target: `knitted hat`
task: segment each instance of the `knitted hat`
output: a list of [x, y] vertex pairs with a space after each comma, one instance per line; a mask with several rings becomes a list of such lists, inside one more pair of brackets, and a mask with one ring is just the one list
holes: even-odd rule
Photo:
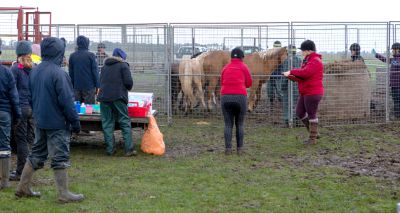
[[126, 60], [127, 55], [123, 50], [119, 48], [115, 48], [112, 55], [118, 57], [123, 58], [121, 59]]
[[16, 52], [17, 56], [31, 54], [32, 52], [31, 43], [27, 41], [19, 41], [17, 44], [16, 48]]
[[282, 45], [280, 41], [275, 41], [273, 45], [274, 48], [281, 47], [282, 47]]
[[244, 58], [244, 52], [238, 47], [237, 47], [233, 49], [231, 53], [231, 58], [237, 58], [241, 59]]
[[41, 49], [39, 44], [32, 44], [31, 49], [32, 47], [32, 53], [38, 56], [41, 56]]
[[106, 48], [106, 47], [104, 43], [99, 43], [97, 48]]
[[288, 48], [289, 51], [293, 53], [296, 53], [297, 50], [295, 45], [289, 45]]
[[300, 49], [303, 51], [311, 50], [312, 51], [316, 51], [316, 47], [314, 42], [310, 40], [305, 40], [307, 41], [302, 42]]

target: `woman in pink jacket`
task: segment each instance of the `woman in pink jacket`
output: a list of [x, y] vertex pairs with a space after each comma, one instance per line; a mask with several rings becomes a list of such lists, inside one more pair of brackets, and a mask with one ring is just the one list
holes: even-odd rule
[[243, 152], [244, 124], [244, 120], [247, 109], [247, 92], [246, 88], [249, 88], [252, 84], [252, 78], [247, 65], [243, 63], [244, 53], [240, 48], [234, 48], [231, 53], [231, 62], [224, 67], [222, 71], [220, 80], [221, 84], [221, 106], [224, 118], [225, 126], [224, 132], [225, 144], [225, 154], [232, 154], [232, 132], [233, 126], [235, 123], [236, 129], [237, 152], [240, 156]]
[[309, 132], [309, 139], [305, 141], [305, 144], [317, 144], [318, 128], [318, 118], [317, 116], [318, 106], [324, 94], [323, 79], [323, 64], [321, 59], [321, 55], [317, 54], [315, 44], [312, 40], [305, 40], [301, 45], [302, 54], [304, 58], [301, 68], [291, 70], [283, 73], [284, 76], [289, 78], [298, 82], [298, 85], [300, 96], [297, 103], [296, 110], [296, 114], [302, 121], [306, 127]]

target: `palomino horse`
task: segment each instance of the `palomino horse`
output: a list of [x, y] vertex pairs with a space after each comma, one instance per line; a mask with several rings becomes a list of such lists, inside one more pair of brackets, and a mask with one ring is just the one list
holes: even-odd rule
[[248, 111], [251, 112], [253, 111], [261, 97], [261, 88], [263, 84], [269, 80], [270, 76], [275, 69], [282, 63], [287, 59], [287, 50], [285, 46], [281, 48], [276, 48], [263, 52], [256, 52], [245, 56], [244, 62], [248, 67], [253, 77], [253, 82], [249, 92], [248, 101]]
[[203, 57], [204, 57], [203, 64], [203, 69], [205, 76], [205, 82], [207, 94], [207, 107], [209, 111], [211, 111], [213, 107], [213, 103], [216, 104], [216, 99], [218, 99], [219, 95], [219, 88], [217, 87], [219, 84], [220, 73], [224, 66], [230, 62], [230, 53], [227, 51], [223, 51], [219, 50], [217, 51], [213, 51], [205, 53]]
[[204, 109], [206, 107], [205, 105], [203, 87], [204, 78], [203, 67], [204, 54], [196, 54], [190, 59], [184, 59], [180, 62], [179, 67], [179, 79], [181, 83], [181, 88], [182, 88], [184, 104], [185, 112], [187, 114], [188, 110], [192, 111], [194, 106], [196, 105], [196, 96], [200, 99], [200, 101]]

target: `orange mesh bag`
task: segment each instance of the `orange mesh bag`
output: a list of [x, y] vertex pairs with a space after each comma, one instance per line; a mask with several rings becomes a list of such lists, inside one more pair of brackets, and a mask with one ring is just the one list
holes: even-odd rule
[[163, 139], [163, 135], [160, 131], [158, 127], [155, 119], [153, 115], [149, 117], [149, 122], [148, 127], [145, 132], [142, 138], [141, 146], [141, 150], [145, 153], [157, 155], [163, 155], [165, 152], [165, 145]]

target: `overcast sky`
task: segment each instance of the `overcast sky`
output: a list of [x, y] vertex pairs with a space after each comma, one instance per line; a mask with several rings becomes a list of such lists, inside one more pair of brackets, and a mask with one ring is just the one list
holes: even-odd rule
[[309, 1], [301, 0], [242, 0], [240, 1], [232, 0], [121, 0], [115, 1], [63, 0], [1, 0], [0, 6], [5, 7], [16, 7], [20, 6], [39, 7], [40, 11], [52, 12], [52, 20], [54, 24], [106, 24], [155, 23], [192, 22], [273, 22], [277, 21], [281, 22], [296, 21], [347, 21], [351, 22], [360, 21], [399, 21], [399, 12], [400, 2], [394, 1], [375, 1], [367, 0], [363, 1], [349, 0], [338, 0], [334, 1], [314, 0]]

